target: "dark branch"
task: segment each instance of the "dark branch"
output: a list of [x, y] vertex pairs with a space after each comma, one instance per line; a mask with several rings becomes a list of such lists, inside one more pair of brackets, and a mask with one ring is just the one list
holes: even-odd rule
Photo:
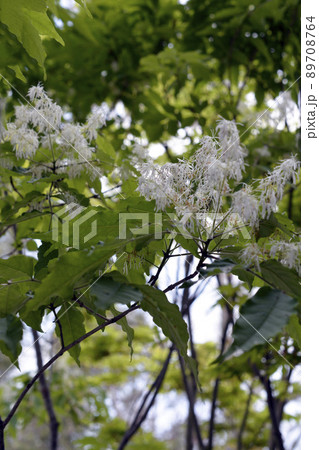
[[4, 433], [4, 423], [2, 419], [1, 418], [0, 416], [0, 450], [5, 450]]
[[[213, 449], [213, 440], [215, 427], [215, 423], [217, 404], [218, 395], [220, 382], [220, 378], [218, 376], [215, 381], [214, 388], [212, 394], [211, 412], [210, 417], [209, 425], [208, 440], [207, 449]], [[228, 304], [226, 304], [226, 309], [227, 317], [226, 322], [223, 329], [221, 341], [220, 355], [222, 355], [224, 351], [226, 343], [227, 333], [229, 326], [233, 321], [232, 310]], [[217, 278], [220, 285], [220, 280], [218, 276]]]
[[160, 274], [166, 263], [170, 257], [171, 256], [170, 253], [173, 241], [172, 239], [166, 251], [164, 252], [163, 250], [164, 256], [158, 269], [155, 275], [152, 276], [149, 282], [150, 286], [154, 286], [159, 277]]
[[[55, 414], [50, 392], [48, 384], [44, 374], [45, 373], [41, 373], [39, 377], [41, 392], [47, 412], [49, 417], [50, 425], [50, 437], [51, 435], [50, 444], [50, 450], [56, 450], [58, 447], [58, 430], [59, 424]], [[36, 356], [38, 371], [42, 370], [43, 363], [39, 338], [38, 331], [32, 330], [34, 341]]]
[[194, 397], [192, 392], [189, 386], [186, 374], [185, 365], [184, 361], [179, 352], [178, 353], [179, 359], [182, 375], [184, 385], [186, 394], [189, 402], [189, 406], [196, 435], [198, 442], [199, 447], [200, 449], [204, 449], [205, 448], [203, 442], [199, 425], [195, 411]]
[[53, 313], [55, 318], [54, 322], [57, 323], [58, 327], [59, 327], [60, 335], [61, 345], [62, 349], [63, 349], [65, 345], [64, 344], [63, 332], [61, 324], [59, 319], [56, 313], [54, 305], [51, 303], [49, 307]]
[[274, 439], [276, 442], [279, 450], [285, 450], [282, 437], [280, 430], [279, 423], [276, 412], [276, 401], [273, 395], [271, 383], [270, 379], [267, 375], [262, 375], [260, 371], [255, 364], [253, 366], [253, 370], [255, 374], [256, 374], [263, 385], [266, 391], [268, 408], [272, 425], [272, 432]]
[[253, 393], [253, 383], [251, 383], [245, 409], [244, 413], [239, 432], [238, 431], [237, 446], [237, 450], [242, 450], [243, 446], [242, 440], [243, 436], [246, 426], [249, 413], [249, 410]]
[[[157, 377], [145, 395], [130, 427], [125, 433], [121, 442], [117, 450], [123, 450], [129, 441], [138, 430], [143, 422], [146, 418], [155, 401], [163, 382], [168, 368], [172, 353], [175, 347], [172, 345], [161, 370]], [[146, 403], [154, 390], [154, 392], [146, 408], [145, 407]]]
[[10, 183], [13, 189], [23, 200], [24, 197], [23, 196], [18, 190], [15, 186], [13, 180], [12, 176], [10, 176]]

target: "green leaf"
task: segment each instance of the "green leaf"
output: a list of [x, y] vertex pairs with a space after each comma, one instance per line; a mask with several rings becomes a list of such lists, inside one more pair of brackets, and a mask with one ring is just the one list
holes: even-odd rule
[[58, 42], [63, 46], [65, 45], [63, 40], [56, 30], [53, 24], [49, 18], [46, 13], [44, 14], [40, 12], [31, 10], [25, 9], [26, 14], [30, 19], [32, 24], [37, 30], [40, 35], [46, 36], [54, 39]]
[[29, 301], [26, 306], [26, 314], [39, 308], [40, 306], [49, 304], [52, 297], [60, 297], [64, 299], [72, 297], [73, 289], [75, 285], [82, 277], [91, 278], [97, 269], [105, 266], [108, 260], [118, 249], [115, 242], [98, 249], [93, 252], [91, 250], [71, 251], [63, 255], [57, 260], [51, 260], [48, 267], [49, 273], [42, 281], [38, 288], [36, 289], [34, 298]]
[[36, 260], [33, 258], [23, 255], [17, 255], [11, 257], [7, 259], [0, 259], [0, 269], [1, 277], [10, 280], [32, 277], [33, 273], [33, 267]]
[[46, 2], [42, 0], [29, 0], [26, 2], [23, 0], [15, 0], [14, 2], [10, 0], [0, 0], [0, 21], [6, 25], [11, 33], [13, 33], [17, 38], [31, 57], [37, 60], [38, 64], [43, 67], [46, 54], [41, 39], [41, 35], [46, 35], [60, 41], [61, 43], [61, 38], [55, 30], [46, 13], [47, 7]]
[[183, 236], [179, 234], [177, 236], [176, 234], [175, 241], [178, 243], [186, 250], [193, 254], [194, 256], [199, 258], [198, 247], [196, 243], [193, 239], [188, 239]]
[[142, 300], [142, 295], [140, 291], [133, 286], [126, 284], [121, 283], [113, 280], [109, 277], [104, 277], [94, 284], [90, 290], [91, 294], [97, 297], [94, 303], [98, 310], [103, 312], [107, 309], [111, 309], [109, 308], [116, 303], [120, 303], [128, 305], [132, 302], [136, 302]]
[[300, 280], [296, 272], [284, 266], [276, 260], [269, 260], [261, 263], [260, 265], [262, 276], [266, 280], [272, 285], [286, 293], [291, 296], [299, 298], [300, 296]]
[[14, 65], [10, 65], [7, 67], [14, 71], [16, 77], [25, 83], [27, 82], [27, 81], [22, 72], [18, 64]]
[[[64, 346], [66, 346], [73, 342], [77, 339], [84, 335], [86, 331], [84, 325], [84, 317], [82, 313], [73, 305], [68, 303], [64, 303], [58, 313], [58, 319], [61, 325], [63, 338]], [[75, 361], [80, 366], [79, 356], [81, 351], [79, 343], [68, 351]], [[61, 338], [60, 329], [58, 325], [56, 325], [56, 332], [57, 336]]]
[[258, 236], [259, 238], [266, 237], [267, 237], [273, 233], [278, 225], [278, 222], [276, 218], [272, 213], [268, 220], [267, 219], [261, 220], [259, 224]]
[[45, 308], [43, 307], [35, 311], [33, 311], [27, 315], [24, 313], [25, 309], [25, 307], [24, 307], [19, 310], [19, 315], [23, 321], [25, 323], [30, 327], [42, 333], [43, 333], [41, 326], [45, 310]]
[[10, 360], [18, 369], [19, 367], [17, 360], [21, 352], [22, 348], [20, 344], [23, 334], [23, 330], [21, 321], [17, 318], [11, 315], [4, 318], [0, 318], [0, 349], [3, 354], [9, 357]]
[[149, 286], [139, 286], [139, 288], [143, 294], [143, 298], [141, 302], [141, 306], [143, 310], [148, 312], [152, 316], [154, 323], [160, 327], [165, 335], [173, 342], [180, 351], [183, 357], [187, 355], [187, 344], [189, 336], [188, 335], [187, 326], [179, 310], [178, 306], [169, 302], [165, 294], [161, 291]]
[[292, 315], [286, 327], [287, 333], [288, 333], [290, 337], [292, 337], [300, 349], [301, 349], [301, 327], [299, 319], [297, 315]]
[[138, 286], [143, 294], [143, 298], [141, 304], [142, 309], [151, 315], [155, 324], [160, 327], [165, 336], [169, 338], [174, 343], [178, 350], [197, 380], [197, 370], [195, 361], [187, 355], [187, 345], [189, 336], [188, 333], [187, 326], [177, 305], [170, 303], [166, 297], [165, 293], [150, 286]]
[[86, 4], [86, 0], [75, 0], [76, 2], [82, 6], [86, 13], [88, 17], [93, 18], [91, 13]]
[[41, 246], [39, 247], [38, 252], [38, 261], [34, 268], [35, 270], [35, 276], [37, 276], [38, 272], [42, 269], [47, 268], [49, 261], [58, 257], [58, 250], [53, 248], [52, 247], [52, 243], [50, 242], [43, 241]]
[[212, 276], [219, 273], [223, 272], [224, 273], [229, 273], [235, 265], [235, 263], [231, 260], [227, 258], [223, 259], [219, 259], [215, 261], [211, 264], [206, 264], [205, 267], [200, 270], [201, 275], [206, 277], [208, 276]]
[[[128, 325], [127, 319], [125, 316], [116, 322], [122, 329], [126, 334], [127, 336], [128, 345], [130, 348], [130, 357], [132, 361], [132, 359], [133, 351], [134, 353], [132, 342], [133, 344], [134, 334], [134, 329]], [[110, 309], [114, 316], [115, 316], [121, 313], [120, 312], [116, 310], [115, 306], [111, 306]]]
[[232, 274], [236, 276], [242, 281], [248, 284], [249, 287], [252, 288], [254, 279], [254, 275], [249, 272], [238, 265], [239, 266], [235, 266], [231, 271]]
[[5, 316], [9, 314], [16, 314], [24, 304], [27, 301], [26, 292], [34, 288], [34, 282], [26, 282], [24, 283], [14, 284], [0, 287], [0, 315], [1, 317]]
[[274, 290], [269, 287], [262, 287], [255, 295], [244, 304], [240, 310], [240, 316], [234, 325], [233, 334], [234, 341], [226, 353], [216, 361], [222, 360], [234, 354], [239, 349], [245, 353], [257, 345], [264, 344], [271, 338], [277, 335], [284, 327], [287, 323], [290, 316], [295, 312], [296, 304], [296, 300], [278, 290]]

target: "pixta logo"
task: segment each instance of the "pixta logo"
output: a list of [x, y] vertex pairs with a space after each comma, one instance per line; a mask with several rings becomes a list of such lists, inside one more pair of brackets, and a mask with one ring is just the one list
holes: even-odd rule
[[[163, 217], [162, 213], [155, 213], [152, 217], [155, 219], [152, 221], [149, 213], [119, 213], [119, 239], [127, 239], [127, 229], [134, 235], [146, 235], [150, 233], [150, 226], [151, 224], [155, 239], [162, 239], [165, 231], [168, 239], [174, 239], [178, 233], [186, 239], [192, 239], [193, 237], [191, 228], [196, 224], [202, 231], [205, 230], [208, 235], [221, 237], [224, 239], [237, 235], [248, 241], [251, 237], [248, 229], [237, 213], [228, 214], [227, 216], [219, 213], [186, 213], [179, 217], [173, 213], [167, 213], [165, 218], [169, 218], [171, 224], [173, 228], [167, 235], [167, 231], [163, 230]], [[133, 228], [128, 225], [131, 220], [135, 224], [140, 223]]]
[[[61, 240], [63, 244], [79, 249], [80, 247], [80, 237], [84, 244], [97, 235], [97, 221], [95, 220], [91, 222], [91, 230], [86, 235], [82, 236], [80, 233], [81, 226], [92, 218], [97, 212], [92, 210], [82, 215], [82, 212], [87, 209], [75, 203], [70, 203], [54, 214], [52, 221], [52, 239], [58, 242]], [[82, 216], [73, 222], [71, 227], [70, 222], [79, 215]], [[70, 229], [72, 229], [72, 242], [70, 242]]]

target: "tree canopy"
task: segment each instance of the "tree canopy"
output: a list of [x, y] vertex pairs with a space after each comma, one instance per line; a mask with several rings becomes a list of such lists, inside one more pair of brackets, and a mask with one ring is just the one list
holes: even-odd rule
[[[300, 275], [300, 139], [299, 106], [300, 84], [300, 1], [266, 0], [248, 1], [106, 0], [74, 1], [44, 0], [16, 1], [0, 0], [1, 155], [0, 170], [1, 209], [0, 242], [0, 382], [0, 448], [150, 449], [288, 449], [299, 448]], [[203, 328], [208, 310], [211, 321], [203, 340], [198, 339], [198, 329]]]

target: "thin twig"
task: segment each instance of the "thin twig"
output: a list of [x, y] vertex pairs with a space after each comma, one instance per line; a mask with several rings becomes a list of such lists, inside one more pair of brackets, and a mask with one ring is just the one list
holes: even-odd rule
[[237, 450], [242, 450], [243, 446], [243, 444], [242, 440], [243, 436], [246, 426], [249, 413], [249, 410], [253, 394], [253, 382], [252, 382], [249, 388], [249, 393], [247, 399], [246, 405], [243, 417], [237, 439]]
[[190, 389], [187, 378], [186, 374], [185, 365], [184, 361], [179, 352], [178, 353], [179, 359], [182, 375], [184, 385], [186, 394], [189, 402], [190, 412], [192, 416], [192, 419], [194, 426], [198, 443], [200, 449], [204, 449], [205, 448], [203, 442], [199, 425], [196, 414], [195, 415], [194, 404], [194, 398]]
[[14, 191], [23, 199], [24, 199], [23, 195], [21, 194], [15, 186], [13, 180], [12, 176], [10, 176], [10, 183]]
[[63, 332], [61, 324], [57, 314], [56, 313], [55, 308], [52, 302], [49, 307], [53, 313], [55, 318], [54, 323], [55, 321], [58, 325], [60, 333], [61, 346], [62, 348], [63, 349], [65, 345], [64, 344]]
[[[218, 395], [220, 382], [220, 377], [217, 377], [215, 381], [214, 388], [212, 394], [211, 412], [210, 416], [208, 436], [208, 440], [207, 449], [212, 450], [214, 445], [213, 440], [214, 437], [215, 423], [217, 404]], [[233, 320], [232, 311], [228, 304], [226, 304], [227, 318], [226, 322], [223, 329], [221, 341], [221, 346], [219, 356], [223, 354], [225, 348], [228, 329], [230, 324], [232, 324]], [[217, 276], [218, 283], [221, 285], [220, 278], [221, 277]]]
[[149, 282], [151, 286], [154, 286], [159, 277], [160, 274], [166, 263], [170, 257], [170, 253], [173, 241], [174, 240], [171, 240], [167, 249], [165, 252], [163, 251], [164, 256], [158, 269], [155, 275], [152, 276]]
[[[130, 427], [125, 433], [119, 445], [118, 450], [123, 450], [129, 441], [138, 430], [143, 422], [146, 418], [155, 401], [163, 382], [168, 368], [172, 353], [175, 347], [172, 345], [166, 358], [162, 368], [160, 372], [157, 377], [148, 391], [145, 395]], [[154, 392], [147, 406], [144, 411], [147, 401], [151, 395], [152, 391]]]

